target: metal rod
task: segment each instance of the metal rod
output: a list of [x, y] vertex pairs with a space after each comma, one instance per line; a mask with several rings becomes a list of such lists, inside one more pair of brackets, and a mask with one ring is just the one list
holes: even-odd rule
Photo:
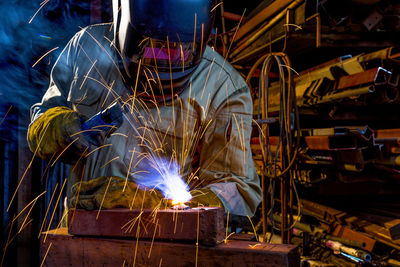
[[311, 20], [315, 18], [316, 22], [316, 46], [317, 48], [321, 46], [321, 23], [320, 14], [318, 13], [316, 13], [306, 19], [306, 22]]
[[286, 217], [287, 217], [286, 214], [286, 187], [285, 178], [283, 177], [282, 176], [280, 180], [281, 190], [281, 195], [280, 193], [281, 199], [281, 214], [282, 218], [281, 227], [281, 235], [282, 243], [285, 244], [287, 243], [286, 224], [287, 226]]
[[[289, 183], [289, 221], [288, 225], [292, 226], [291, 225], [293, 224], [293, 185], [293, 181], [292, 177], [293, 173], [291, 170], [289, 173], [290, 178]], [[290, 242], [291, 238], [291, 232], [289, 229], [288, 234], [288, 243]]]
[[226, 48], [228, 41], [227, 35], [225, 34], [226, 32], [225, 19], [223, 15], [224, 15], [224, 4], [222, 0], [221, 1], [220, 9], [221, 11], [221, 22], [222, 26], [223, 42], [224, 42], [223, 49], [223, 56], [226, 57], [226, 52], [227, 54]]
[[265, 170], [265, 166], [264, 164], [261, 178], [262, 180], [262, 190], [263, 194], [262, 203], [262, 215], [263, 239], [265, 243], [267, 240], [267, 217], [268, 208], [266, 188], [266, 179], [268, 179], [264, 174]]

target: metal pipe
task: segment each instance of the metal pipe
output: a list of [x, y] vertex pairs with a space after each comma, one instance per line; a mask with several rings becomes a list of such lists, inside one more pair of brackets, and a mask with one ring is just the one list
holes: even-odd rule
[[328, 94], [322, 97], [320, 100], [316, 99], [315, 104], [318, 104], [328, 102], [335, 100], [342, 99], [350, 97], [374, 92], [375, 90], [374, 86], [368, 86], [366, 87], [361, 88], [357, 89], [347, 90], [343, 92], [331, 94]]
[[233, 58], [231, 62], [231, 64], [233, 64], [240, 61], [245, 59], [246, 58], [259, 52], [266, 48], [271, 46], [273, 44], [285, 38], [286, 35], [283, 35], [271, 41], [260, 47], [253, 50], [252, 50], [246, 54], [243, 55], [237, 58]]
[[320, 14], [318, 13], [316, 13], [306, 19], [306, 22], [311, 20], [315, 18], [316, 22], [316, 47], [320, 47], [321, 45], [321, 21]]
[[266, 235], [267, 233], [267, 209], [268, 207], [266, 190], [266, 181], [267, 177], [264, 174], [265, 170], [265, 166], [264, 164], [261, 178], [262, 180], [262, 190], [263, 194], [262, 201], [262, 219], [263, 235], [263, 239], [265, 243], [267, 239]]

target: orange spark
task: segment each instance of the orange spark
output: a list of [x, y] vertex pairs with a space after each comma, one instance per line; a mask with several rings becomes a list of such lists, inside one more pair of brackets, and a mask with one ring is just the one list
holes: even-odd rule
[[67, 180], [67, 179], [68, 178], [64, 179], [64, 182], [60, 190], [60, 192], [55, 206], [50, 220], [49, 225], [47, 229], [45, 237], [43, 241], [44, 244], [46, 241], [48, 232], [50, 228], [51, 224], [52, 221], [56, 210], [60, 199], [63, 192], [63, 190]]
[[[8, 212], [15, 197], [20, 187], [25, 176], [32, 165], [33, 161], [34, 160], [39, 148], [44, 136], [46, 136], [43, 134], [38, 143], [37, 148], [36, 148], [31, 160], [23, 174], [12, 197], [6, 211]], [[47, 131], [49, 124], [45, 127], [44, 132], [46, 132]]]
[[59, 48], [60, 47], [56, 47], [48, 51], [39, 58], [32, 66], [33, 69], [45, 56], [46, 56], [55, 50]]
[[151, 244], [148, 255], [148, 258], [150, 258], [151, 253], [154, 241], [157, 228], [157, 227], [159, 220], [160, 219], [157, 219], [154, 229], [154, 231]]
[[39, 232], [38, 238], [40, 238], [40, 235], [43, 229], [44, 225], [46, 221], [47, 215], [55, 194], [56, 190], [58, 186], [58, 183], [57, 183], [53, 191], [50, 201], [46, 210], [46, 212], [43, 218], [44, 218]]
[[116, 157], [110, 160], [102, 166], [101, 165], [100, 169], [103, 168], [110, 163], [115, 160], [116, 160], [120, 158], [120, 156], [116, 156]]
[[253, 245], [249, 245], [250, 248], [253, 249], [256, 247], [262, 245], [259, 243]]
[[57, 161], [70, 146], [80, 138], [78, 137], [75, 139], [63, 149], [56, 159], [55, 159], [51, 165], [52, 168], [54, 165]]
[[44, 263], [50, 249], [52, 245], [52, 242], [51, 242], [47, 249], [47, 250], [44, 256], [41, 264], [40, 267], [42, 267]]
[[12, 108], [12, 106], [11, 104], [8, 110], [3, 118], [0, 123], [0, 126], [2, 124], [5, 119]]
[[41, 3], [39, 8], [32, 17], [29, 21], [28, 24], [30, 24], [38, 13], [50, 0], [46, 0]]

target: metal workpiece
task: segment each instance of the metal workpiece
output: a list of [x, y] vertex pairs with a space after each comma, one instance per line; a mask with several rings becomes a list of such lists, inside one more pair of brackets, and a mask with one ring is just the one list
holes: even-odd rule
[[77, 209], [69, 210], [68, 216], [69, 220], [68, 233], [77, 236], [114, 237], [123, 238], [133, 238], [163, 240], [188, 241], [201, 243], [200, 244], [212, 246], [223, 241], [225, 237], [224, 216], [224, 212], [222, 208], [216, 207], [203, 207], [201, 208], [191, 208], [182, 210], [170, 209], [147, 209], [139, 210], [119, 209], [99, 210], [89, 211]]

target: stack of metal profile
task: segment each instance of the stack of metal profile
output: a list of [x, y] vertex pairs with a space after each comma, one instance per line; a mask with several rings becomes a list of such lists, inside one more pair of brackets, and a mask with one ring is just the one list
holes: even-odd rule
[[284, 51], [292, 55], [316, 48], [350, 48], [354, 47], [375, 48], [393, 46], [398, 45], [400, 40], [396, 35], [400, 30], [399, 17], [400, 9], [395, 0], [387, 1], [380, 1], [368, 0], [364, 1], [356, 0], [349, 1], [341, 0], [308, 1], [300, 0], [287, 0], [277, 1], [265, 0], [251, 13], [245, 19], [232, 39], [232, 48], [229, 54], [231, 63], [240, 64], [250, 64], [261, 55], [269, 52]]

